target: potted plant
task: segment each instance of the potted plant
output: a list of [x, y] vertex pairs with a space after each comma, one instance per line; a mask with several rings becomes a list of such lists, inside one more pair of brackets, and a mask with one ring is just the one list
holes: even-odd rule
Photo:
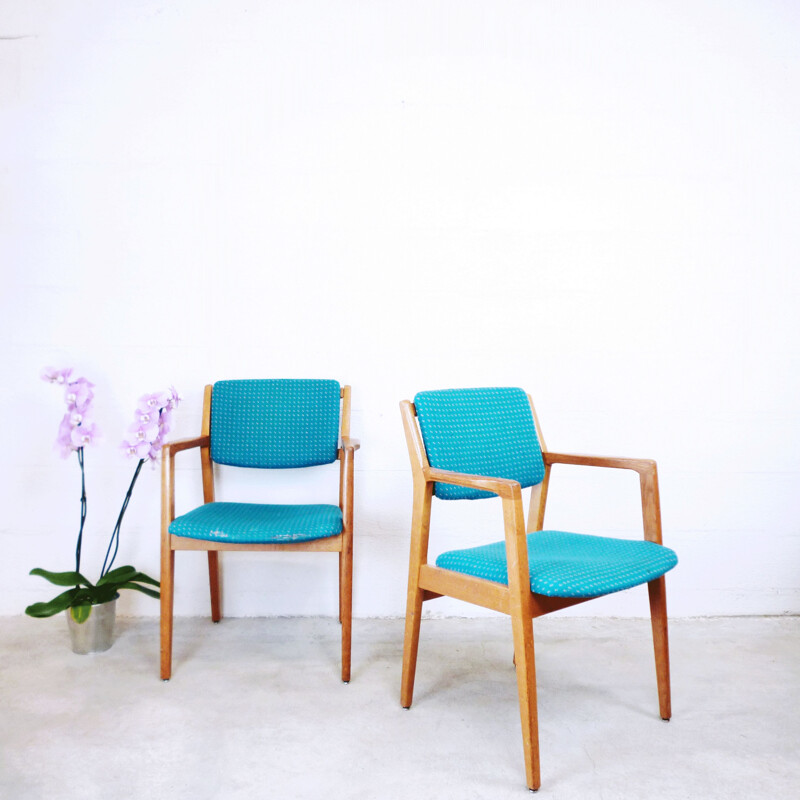
[[44, 380], [64, 387], [67, 410], [60, 424], [55, 445], [65, 459], [76, 452], [81, 472], [80, 526], [77, 537], [74, 571], [56, 572], [35, 568], [29, 574], [40, 576], [59, 587], [71, 587], [47, 602], [34, 603], [25, 609], [25, 613], [33, 617], [49, 617], [66, 610], [73, 651], [79, 653], [97, 652], [108, 649], [112, 642], [116, 600], [122, 589], [136, 590], [154, 598], [159, 598], [159, 582], [130, 566], [112, 568], [118, 552], [121, 526], [137, 479], [145, 462], [157, 457], [170, 426], [172, 413], [181, 399], [174, 388], [140, 398], [128, 436], [121, 446], [125, 454], [138, 460], [108, 545], [99, 579], [94, 584], [81, 573], [81, 555], [87, 507], [84, 461], [84, 448], [95, 441], [99, 432], [92, 418], [93, 384], [82, 377], [72, 378], [72, 369], [46, 368], [41, 375]]

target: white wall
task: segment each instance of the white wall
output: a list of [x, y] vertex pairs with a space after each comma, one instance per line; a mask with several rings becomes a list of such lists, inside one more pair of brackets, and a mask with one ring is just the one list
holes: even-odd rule
[[[132, 467], [116, 451], [138, 395], [174, 383], [184, 395], [176, 436], [197, 433], [203, 384], [231, 377], [333, 377], [353, 385], [353, 431], [364, 443], [357, 459], [356, 612], [359, 616], [403, 614], [410, 510], [410, 479], [397, 404], [421, 388], [519, 384], [533, 393], [550, 449], [652, 457], [659, 461], [666, 542], [677, 549], [682, 562], [668, 580], [673, 615], [800, 613], [798, 247], [800, 236], [800, 8], [792, 2], [687, 0], [683, 2], [321, 2], [101, 2], [5, 0], [0, 11], [0, 141], [2, 304], [2, 613], [15, 614], [50, 590], [29, 568], [70, 569], [78, 516], [78, 466], [50, 450], [62, 408], [58, 391], [37, 379], [42, 365], [71, 365], [97, 383], [97, 406], [106, 441], [87, 453], [89, 502], [85, 567], [96, 572]], [[225, 561], [225, 611], [231, 615], [332, 614], [335, 610], [335, 557], [228, 554]], [[553, 486], [549, 526], [635, 536], [639, 526], [635, 476], [562, 469]], [[158, 573], [159, 472], [145, 472], [124, 525], [120, 562]], [[501, 536], [499, 506], [489, 502], [436, 506], [432, 552]], [[318, 471], [254, 478], [231, 471], [222, 476], [219, 496], [302, 499], [303, 478], [334, 499], [334, 476]], [[207, 613], [203, 556], [179, 553], [177, 612]], [[644, 614], [647, 602], [639, 591], [580, 607], [578, 614]], [[197, 462], [190, 454], [179, 471], [179, 511], [199, 500]], [[121, 613], [157, 614], [156, 602], [127, 595]], [[471, 607], [441, 601], [435, 613], [479, 613]]]

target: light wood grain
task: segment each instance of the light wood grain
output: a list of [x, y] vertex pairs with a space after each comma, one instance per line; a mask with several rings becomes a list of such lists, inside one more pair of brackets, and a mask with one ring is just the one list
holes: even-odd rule
[[654, 644], [660, 715], [664, 720], [669, 720], [671, 716], [671, 699], [668, 631], [665, 578], [662, 576], [648, 584], [649, 599], [651, 612], [651, 620]]
[[275, 543], [232, 543], [221, 540], [204, 540], [171, 535], [171, 546], [173, 550], [220, 552], [224, 551], [237, 552], [286, 552], [290, 551], [321, 552], [341, 552], [343, 548], [343, 534], [318, 539], [297, 542]]
[[[201, 467], [204, 503], [214, 502], [215, 496], [214, 473], [210, 450], [211, 411], [212, 407], [212, 385], [205, 385], [204, 390], [204, 399], [201, 426], [201, 433], [207, 440], [201, 448]], [[210, 609], [212, 621], [216, 623], [220, 621], [222, 616], [221, 609], [220, 571], [219, 556], [218, 552], [210, 550], [207, 555], [209, 580]]]
[[342, 630], [341, 680], [346, 683], [350, 682], [351, 670], [352, 592], [353, 560], [353, 503], [354, 481], [354, 455], [356, 447], [344, 446], [344, 487], [342, 494], [343, 532], [341, 536], [341, 551], [339, 561], [339, 592], [340, 618]]
[[424, 591], [424, 600], [446, 596], [506, 614], [510, 613], [509, 589], [507, 585], [485, 580], [427, 564], [419, 567], [419, 585]]
[[420, 587], [420, 571], [427, 563], [428, 544], [433, 483], [427, 480], [422, 472], [429, 466], [415, 417], [415, 409], [409, 401], [403, 401], [400, 405], [406, 440], [411, 462], [413, 485], [413, 500], [411, 534], [403, 658], [401, 681], [401, 705], [405, 708], [410, 708], [413, 698], [422, 610], [422, 606], [425, 599], [425, 590]]
[[170, 546], [169, 526], [174, 518], [175, 509], [174, 492], [174, 461], [171, 446], [164, 446], [162, 452], [161, 535], [160, 615], [160, 641], [161, 647], [160, 672], [162, 680], [169, 680], [171, 676], [172, 650], [174, 579], [174, 553]]
[[655, 470], [656, 462], [650, 459], [615, 457], [600, 456], [580, 454], [569, 454], [545, 451], [543, 457], [546, 465], [561, 464], [584, 466], [592, 466], [632, 470], [641, 473], [649, 473]]

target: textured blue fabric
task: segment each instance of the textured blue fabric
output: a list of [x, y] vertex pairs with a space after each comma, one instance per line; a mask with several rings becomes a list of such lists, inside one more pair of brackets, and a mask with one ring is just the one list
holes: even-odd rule
[[331, 463], [337, 459], [340, 404], [340, 384], [332, 380], [239, 380], [219, 381], [213, 386], [211, 416], [211, 459], [217, 463], [243, 467], [274, 468], [292, 468]]
[[168, 527], [171, 534], [189, 538], [232, 543], [277, 543], [306, 541], [338, 535], [342, 530], [342, 512], [337, 505], [276, 505], [223, 502], [211, 502], [177, 518]]
[[[674, 567], [678, 561], [675, 553], [667, 547], [643, 540], [626, 540], [548, 530], [527, 535], [531, 590], [535, 593], [552, 597], [596, 597], [636, 586], [659, 577]], [[436, 566], [508, 585], [505, 541], [472, 548], [445, 552], [436, 559]]]
[[[429, 462], [432, 467], [475, 475], [517, 480], [523, 488], [538, 484], [544, 479], [544, 465], [529, 400], [525, 392], [517, 388], [477, 388], [430, 391], [418, 393], [414, 401], [421, 432]], [[478, 499], [496, 496], [490, 492], [436, 482], [434, 492], [441, 499]]]

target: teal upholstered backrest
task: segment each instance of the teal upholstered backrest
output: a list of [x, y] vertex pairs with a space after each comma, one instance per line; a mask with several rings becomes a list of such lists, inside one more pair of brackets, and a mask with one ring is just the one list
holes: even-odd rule
[[340, 384], [332, 380], [237, 380], [219, 381], [213, 385], [211, 409], [211, 459], [218, 463], [242, 467], [283, 468], [303, 467], [334, 462], [337, 458], [340, 408]]
[[[517, 388], [480, 388], [476, 389], [453, 389], [418, 393], [414, 400], [418, 420], [429, 463], [432, 467], [469, 474], [517, 480], [523, 488], [540, 483], [544, 477], [544, 464], [530, 404], [526, 392]], [[437, 497], [444, 499], [477, 499], [495, 496], [489, 492], [437, 482], [434, 490]]]

